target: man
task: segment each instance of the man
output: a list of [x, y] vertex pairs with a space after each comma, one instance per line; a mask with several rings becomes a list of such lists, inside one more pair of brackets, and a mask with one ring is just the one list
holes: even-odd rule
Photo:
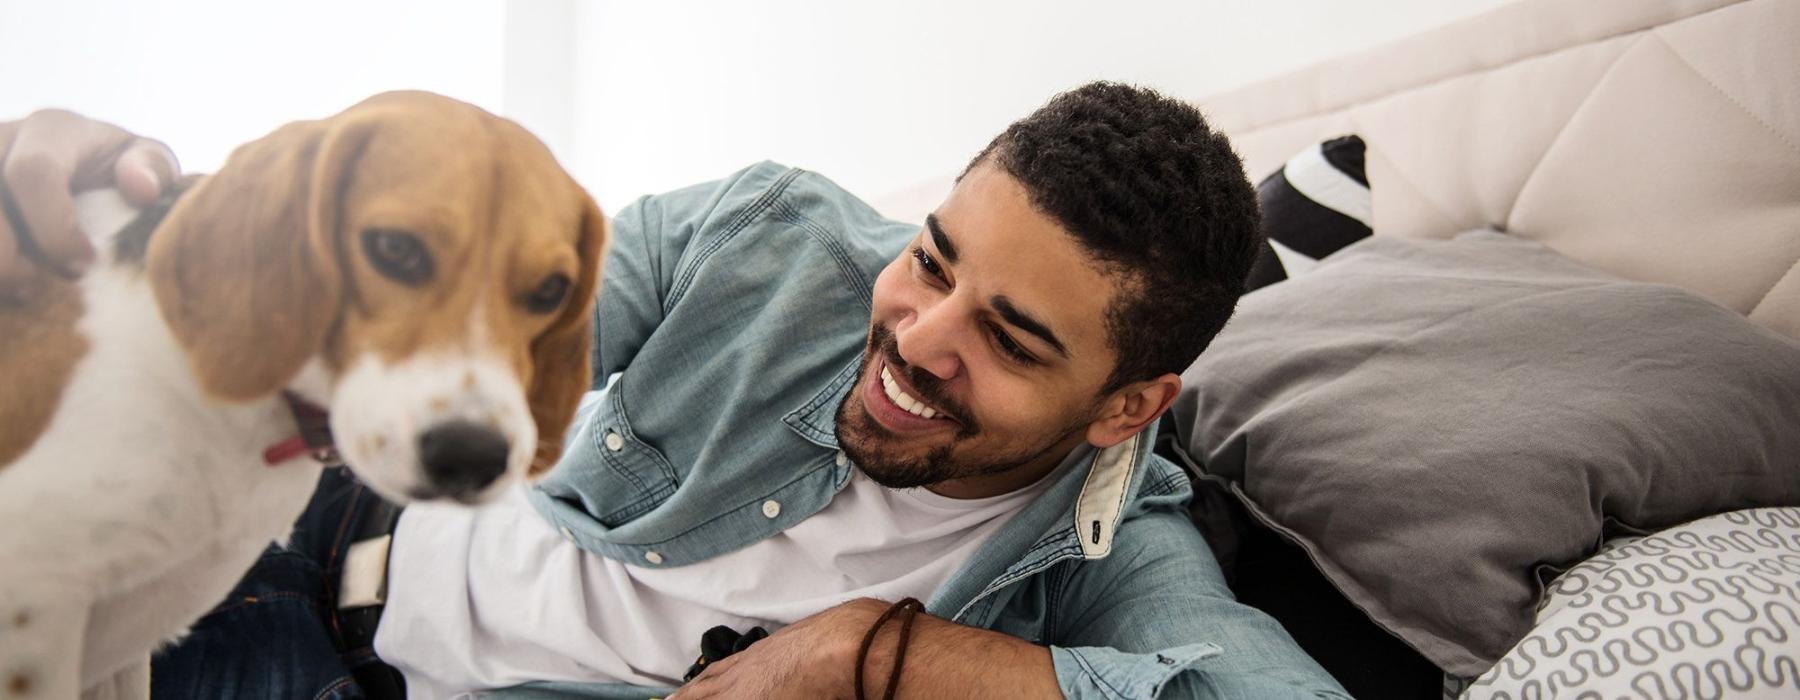
[[[1235, 602], [1184, 509], [1191, 491], [1184, 472], [1149, 452], [1156, 424], [1180, 389], [1178, 375], [1222, 327], [1234, 307], [1257, 244], [1255, 198], [1228, 143], [1191, 107], [1142, 88], [1097, 82], [1061, 95], [1008, 129], [976, 156], [923, 228], [889, 222], [822, 177], [766, 163], [724, 180], [641, 200], [618, 214], [597, 313], [595, 381], [561, 465], [540, 483], [481, 510], [415, 505], [398, 518], [372, 651], [358, 619], [331, 612], [346, 548], [389, 529], [360, 488], [330, 473], [287, 548], [274, 548], [187, 642], [158, 661], [157, 695], [355, 697], [379, 680], [377, 657], [401, 671], [412, 698], [474, 693], [616, 697], [662, 695], [681, 682], [709, 627], [775, 632], [707, 665], [675, 697], [851, 697], [860, 683], [881, 694], [894, 681], [901, 697], [1346, 697], [1270, 618]], [[922, 599], [926, 613], [875, 628], [892, 600]]]

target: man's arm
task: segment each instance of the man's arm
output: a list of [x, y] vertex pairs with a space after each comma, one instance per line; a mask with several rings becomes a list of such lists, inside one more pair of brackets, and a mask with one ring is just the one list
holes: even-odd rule
[[724, 179], [642, 198], [622, 209], [611, 221], [611, 237], [595, 311], [595, 333], [592, 362], [594, 389], [603, 386], [608, 376], [624, 370], [660, 325], [682, 274], [687, 251], [727, 232], [732, 218], [751, 204], [785, 168], [771, 163], [764, 163], [742, 170]]
[[1350, 696], [1268, 615], [1235, 600], [1207, 545], [1184, 512], [1165, 509], [1149, 513], [1128, 523], [1129, 535], [1114, 539], [1114, 551], [1105, 559], [1076, 564], [1062, 590], [1059, 619], [1051, 637], [1058, 678], [1069, 697], [1255, 698], [1327, 698], [1348, 700]]
[[[861, 598], [811, 616], [708, 667], [705, 673], [682, 687], [672, 700], [749, 697], [853, 697], [858, 653], [864, 635], [891, 603]], [[1044, 698], [1060, 695], [1050, 649], [1003, 633], [966, 626], [919, 612], [912, 622], [896, 698], [988, 697]], [[899, 620], [890, 620], [881, 628], [861, 669], [867, 696], [882, 697], [888, 684], [901, 636]]]
[[[1268, 615], [1235, 601], [1203, 540], [1181, 513], [1165, 511], [1134, 519], [1107, 559], [1077, 563], [1065, 574], [1049, 646], [920, 614], [907, 647], [897, 697], [957, 697], [962, 696], [1108, 698], [1276, 698], [1348, 700], [1349, 695]], [[681, 690], [677, 698], [823, 696], [848, 697], [853, 693], [855, 654], [863, 635], [889, 603], [860, 599], [809, 617], [718, 663]], [[863, 681], [870, 695], [880, 695], [885, 687], [897, 646], [898, 624], [889, 621], [872, 646]]]

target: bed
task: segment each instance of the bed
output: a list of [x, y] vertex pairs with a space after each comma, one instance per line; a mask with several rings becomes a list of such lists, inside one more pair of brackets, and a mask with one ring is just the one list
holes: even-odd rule
[[[1517, 630], [1457, 630], [1489, 622], [1446, 613], [1437, 630], [1408, 618], [1407, 604], [1431, 595], [1397, 585], [1357, 587], [1324, 535], [1296, 524], [1244, 470], [1223, 474], [1197, 463], [1196, 474], [1302, 550], [1361, 614], [1441, 672], [1445, 698], [1559, 697], [1592, 690], [1608, 697], [1800, 697], [1800, 496], [1800, 448], [1785, 435], [1800, 434], [1800, 392], [1781, 377], [1800, 375], [1786, 345], [1800, 340], [1800, 5], [1790, 0], [1647, 0], [1588, 2], [1525, 0], [1451, 25], [1197, 102], [1215, 125], [1230, 134], [1254, 183], [1264, 181], [1311, 147], [1343, 134], [1361, 137], [1373, 238], [1397, 241], [1453, 241], [1486, 229], [1623, 282], [1681, 291], [1746, 320], [1762, 350], [1723, 362], [1767, 365], [1737, 396], [1767, 409], [1704, 435], [1741, 444], [1756, 442], [1761, 481], [1682, 512], [1628, 523], [1613, 517], [1618, 494], [1594, 495], [1595, 533], [1578, 533], [1579, 556], [1536, 554], [1529, 571], [1511, 571], [1525, 597], [1510, 602]], [[1198, 436], [1180, 437], [1202, 463], [1236, 438], [1236, 460], [1253, 462], [1268, 440], [1192, 417], [1222, 403], [1201, 397], [1183, 420], [1199, 420]], [[947, 178], [876, 200], [889, 216], [918, 221], [948, 186]], [[1283, 619], [1298, 636], [1329, 637], [1334, 631], [1294, 629], [1306, 620]], [[1634, 427], [1641, 433], [1663, 431], [1653, 412]], [[1641, 489], [1669, 488], [1642, 474]], [[1733, 479], [1738, 467], [1725, 466], [1716, 480]], [[1379, 516], [1362, 531], [1381, 532]], [[1383, 580], [1406, 583], [1403, 571]]]

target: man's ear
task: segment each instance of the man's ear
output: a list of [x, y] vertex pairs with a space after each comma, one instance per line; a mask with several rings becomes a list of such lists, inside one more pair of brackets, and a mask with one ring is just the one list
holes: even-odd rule
[[1116, 391], [1105, 401], [1098, 417], [1089, 424], [1086, 437], [1088, 443], [1102, 449], [1114, 446], [1135, 435], [1162, 416], [1170, 407], [1182, 388], [1180, 377], [1174, 374], [1165, 374], [1155, 378], [1130, 384]]

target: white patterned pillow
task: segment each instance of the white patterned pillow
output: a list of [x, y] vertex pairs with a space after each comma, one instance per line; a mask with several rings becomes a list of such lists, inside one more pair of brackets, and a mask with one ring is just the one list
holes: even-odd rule
[[1543, 698], [1800, 698], [1800, 508], [1761, 508], [1711, 516], [1641, 538], [1614, 541], [1555, 580], [1544, 597], [1533, 630], [1463, 694], [1464, 700]]

